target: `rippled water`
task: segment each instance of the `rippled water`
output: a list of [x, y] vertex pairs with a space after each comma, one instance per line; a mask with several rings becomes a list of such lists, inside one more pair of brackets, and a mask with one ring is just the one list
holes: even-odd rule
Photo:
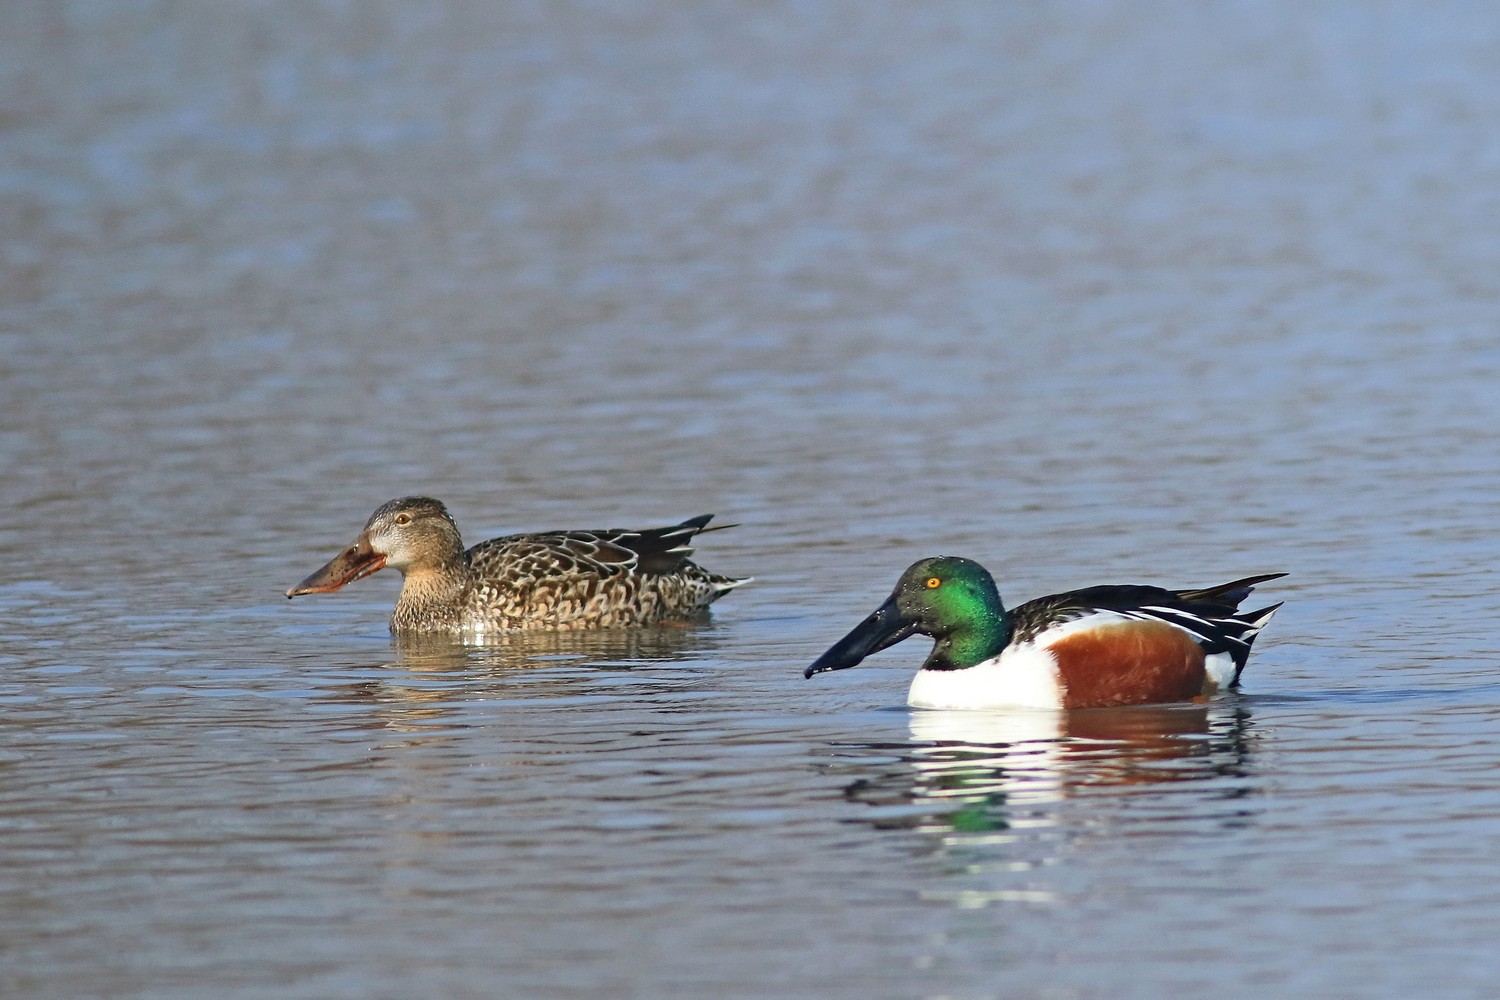
[[[1500, 806], [1500, 600], [1494, 579], [1500, 238], [1500, 16], [1480, 5], [1077, 3], [1027, 5], [347, 4], [12, 4], [0, 6], [0, 493], [11, 516], [0, 523], [0, 995], [22, 997], [838, 997], [1483, 996], [1493, 992]], [[1098, 582], [1198, 585], [1284, 569], [1262, 595], [1288, 603], [1262, 637], [1241, 693], [1206, 705], [1055, 714], [915, 713], [901, 707], [918, 644], [886, 652], [859, 669], [803, 682], [799, 670], [882, 598], [909, 560], [943, 551], [979, 558], [1011, 601]], [[711, 510], [741, 527], [702, 539], [701, 562], [758, 581], [725, 598], [709, 624], [624, 635], [530, 637], [492, 648], [392, 644], [384, 628], [397, 583], [387, 575], [289, 605], [279, 594], [346, 544], [378, 502], [417, 491], [446, 499], [470, 541], [520, 529], [658, 524]]]

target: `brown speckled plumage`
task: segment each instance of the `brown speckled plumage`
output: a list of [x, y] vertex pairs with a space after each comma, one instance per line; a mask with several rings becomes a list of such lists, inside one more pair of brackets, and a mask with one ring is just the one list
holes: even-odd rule
[[704, 515], [667, 527], [638, 530], [562, 531], [509, 535], [482, 542], [465, 551], [456, 524], [439, 500], [408, 496], [378, 507], [354, 544], [290, 591], [286, 596], [331, 591], [389, 565], [402, 571], [405, 581], [390, 623], [393, 633], [438, 632], [472, 635], [533, 629], [563, 630], [644, 625], [652, 622], [695, 617], [719, 596], [747, 581], [710, 573], [690, 560], [692, 537], [706, 530], [712, 515]]

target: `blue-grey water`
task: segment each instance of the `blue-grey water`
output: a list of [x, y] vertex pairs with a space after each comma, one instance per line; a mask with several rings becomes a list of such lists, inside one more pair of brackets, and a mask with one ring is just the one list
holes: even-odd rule
[[[1493, 997], [1500, 900], [1500, 532], [1500, 11], [1479, 3], [764, 3], [49, 3], [0, 4], [0, 990], [4, 998], [839, 998]], [[1105, 581], [1201, 586], [1264, 571], [1291, 573], [1259, 596], [1288, 603], [1263, 635], [1241, 693], [1205, 705], [1052, 715], [908, 712], [902, 702], [921, 642], [906, 643], [854, 670], [803, 681], [800, 669], [879, 601], [908, 561], [943, 551], [984, 561], [1010, 601]], [[701, 539], [705, 566], [755, 578], [697, 628], [520, 640], [486, 649], [391, 644], [392, 573], [289, 604], [280, 593], [347, 543], [377, 503], [417, 491], [446, 499], [470, 541], [524, 529], [652, 525], [710, 511], [741, 526]]]

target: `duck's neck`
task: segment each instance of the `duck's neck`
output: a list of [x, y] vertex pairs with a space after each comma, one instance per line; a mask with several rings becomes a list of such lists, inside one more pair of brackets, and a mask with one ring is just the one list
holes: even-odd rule
[[935, 670], [957, 670], [971, 667], [996, 657], [1009, 644], [1013, 629], [1011, 617], [997, 602], [995, 606], [967, 618], [959, 625], [942, 635], [935, 636], [936, 642], [922, 669]]
[[471, 568], [466, 558], [437, 567], [411, 571], [405, 574], [403, 586], [391, 619], [391, 631], [398, 632], [457, 631], [462, 627], [471, 577]]

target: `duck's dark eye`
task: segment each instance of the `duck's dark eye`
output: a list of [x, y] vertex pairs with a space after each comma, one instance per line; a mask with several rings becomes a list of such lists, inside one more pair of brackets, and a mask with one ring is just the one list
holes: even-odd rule
[[398, 525], [404, 525], [409, 524], [412, 518], [410, 514], [404, 513], [399, 513], [394, 518], [394, 523]]

